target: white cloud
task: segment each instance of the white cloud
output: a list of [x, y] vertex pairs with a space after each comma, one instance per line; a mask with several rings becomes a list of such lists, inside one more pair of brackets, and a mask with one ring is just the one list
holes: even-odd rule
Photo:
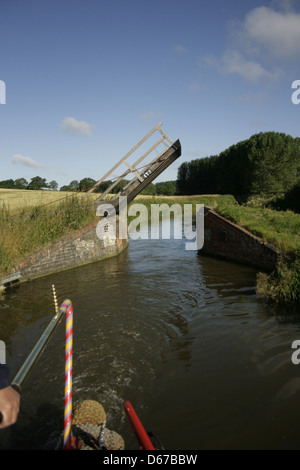
[[294, 4], [299, 1], [297, 0], [272, 0], [271, 3], [272, 6], [277, 7], [280, 9], [287, 10], [293, 10]]
[[200, 64], [214, 67], [221, 73], [229, 75], [239, 75], [244, 79], [251, 82], [256, 82], [261, 79], [277, 79], [284, 70], [284, 65], [287, 61], [299, 63], [300, 55], [300, 14], [293, 11], [291, 0], [278, 0], [273, 3], [273, 8], [264, 6], [255, 8], [247, 13], [243, 21], [239, 23], [231, 23], [230, 40], [224, 53], [218, 58], [212, 55], [208, 55], [200, 59]]
[[149, 111], [150, 112], [146, 112], [138, 116], [140, 121], [144, 121], [148, 122], [156, 120], [160, 120], [162, 116], [162, 114], [160, 113]]
[[176, 52], [180, 53], [185, 52], [186, 52], [186, 50], [185, 46], [181, 45], [176, 45], [174, 48]]
[[219, 67], [222, 72], [226, 74], [236, 74], [249, 81], [255, 82], [262, 78], [276, 78], [277, 74], [268, 71], [259, 63], [255, 61], [247, 60], [240, 52], [233, 50], [225, 52], [221, 59]]
[[266, 69], [258, 62], [253, 60], [249, 60], [245, 58], [243, 54], [236, 50], [226, 50], [220, 59], [210, 55], [200, 58], [199, 65], [203, 64], [214, 67], [221, 73], [225, 75], [230, 75], [235, 74], [240, 76], [244, 79], [251, 82], [256, 82], [262, 78], [270, 78], [268, 79], [276, 78], [278, 74], [277, 72], [272, 73]]
[[202, 83], [192, 82], [187, 86], [187, 90], [191, 93], [205, 92], [209, 89], [207, 85], [205, 85], [201, 82]]
[[75, 134], [81, 134], [88, 135], [88, 136], [92, 134], [92, 125], [84, 121], [79, 121], [72, 117], [65, 117], [62, 123], [62, 128], [67, 132]]
[[244, 93], [243, 95], [236, 97], [237, 101], [246, 104], [254, 104], [261, 103], [266, 97], [265, 93], [261, 92], [257, 92], [259, 93]]
[[20, 164], [26, 166], [38, 168], [45, 168], [45, 166], [40, 164], [39, 164], [30, 158], [29, 157], [25, 157], [19, 154], [15, 154], [12, 158], [12, 162], [15, 164]]
[[200, 90], [200, 85], [198, 83], [194, 82], [192, 82], [192, 84], [191, 82], [189, 86], [188, 84], [188, 91], [193, 92], [191, 93], [196, 92]]
[[276, 11], [271, 8], [262, 6], [254, 9], [248, 13], [243, 24], [241, 26], [238, 37], [245, 40], [259, 53], [267, 53], [276, 58], [285, 59], [291, 59], [300, 58], [300, 14], [294, 12], [289, 8], [284, 11]]

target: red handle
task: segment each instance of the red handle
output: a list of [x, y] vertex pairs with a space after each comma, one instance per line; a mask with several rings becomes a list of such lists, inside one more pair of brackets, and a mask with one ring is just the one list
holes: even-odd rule
[[134, 432], [142, 450], [155, 450], [154, 446], [137, 415], [130, 401], [125, 401], [123, 404], [126, 413]]

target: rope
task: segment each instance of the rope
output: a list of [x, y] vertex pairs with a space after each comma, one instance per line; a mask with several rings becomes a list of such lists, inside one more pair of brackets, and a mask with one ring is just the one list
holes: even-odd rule
[[99, 437], [99, 450], [103, 450], [104, 442], [104, 433], [105, 429], [106, 421], [104, 421], [101, 426]]
[[[92, 400], [86, 400], [76, 405], [72, 422], [72, 436], [80, 440], [80, 450], [125, 450], [125, 444], [122, 436], [113, 430], [109, 430], [106, 426], [106, 413], [102, 405], [96, 401]], [[61, 433], [56, 442], [53, 450], [61, 450], [63, 447], [64, 433]]]

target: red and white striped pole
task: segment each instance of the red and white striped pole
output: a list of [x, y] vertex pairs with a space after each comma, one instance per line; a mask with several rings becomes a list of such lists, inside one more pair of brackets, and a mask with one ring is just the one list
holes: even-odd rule
[[73, 308], [71, 300], [65, 300], [61, 307], [62, 310], [66, 312], [65, 344], [65, 383], [64, 406], [64, 434], [63, 447], [65, 450], [70, 448], [71, 433], [72, 415], [72, 381], [73, 349]]

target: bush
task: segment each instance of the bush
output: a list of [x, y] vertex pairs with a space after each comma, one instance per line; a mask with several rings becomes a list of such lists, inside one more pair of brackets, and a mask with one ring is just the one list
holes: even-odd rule
[[285, 197], [278, 198], [274, 201], [270, 203], [271, 206], [278, 210], [290, 210], [297, 213], [300, 213], [300, 181], [298, 181], [289, 191], [288, 190], [284, 196]]
[[257, 293], [266, 297], [267, 299], [277, 303], [292, 303], [300, 301], [300, 251], [296, 251], [292, 259], [282, 258], [279, 260], [278, 265], [275, 271], [269, 275], [265, 273], [259, 273], [257, 280]]

